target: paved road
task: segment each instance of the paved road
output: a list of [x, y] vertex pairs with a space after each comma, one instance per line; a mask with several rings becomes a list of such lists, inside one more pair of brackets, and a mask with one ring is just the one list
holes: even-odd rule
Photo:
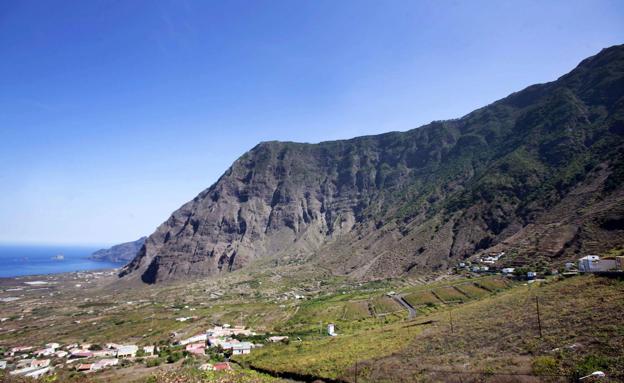
[[408, 320], [412, 319], [416, 316], [417, 312], [416, 311], [402, 296], [398, 295], [393, 295], [393, 299], [400, 304], [406, 309], [408, 310]]

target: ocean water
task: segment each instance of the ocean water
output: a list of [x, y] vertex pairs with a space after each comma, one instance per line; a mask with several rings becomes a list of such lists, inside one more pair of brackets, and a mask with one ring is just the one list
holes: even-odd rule
[[[122, 265], [114, 263], [94, 261], [87, 259], [90, 255], [101, 247], [75, 246], [13, 245], [4, 245], [0, 244], [0, 277], [10, 277], [28, 275], [61, 273], [65, 272], [82, 271], [120, 267]], [[52, 258], [60, 254], [64, 256], [64, 260], [55, 260]]]

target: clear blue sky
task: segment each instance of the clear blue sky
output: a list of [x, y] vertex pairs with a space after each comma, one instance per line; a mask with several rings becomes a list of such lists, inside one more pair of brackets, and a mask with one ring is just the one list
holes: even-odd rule
[[3, 0], [0, 4], [0, 242], [117, 243], [151, 233], [174, 210], [214, 182], [238, 156], [262, 140], [320, 141], [413, 128], [433, 120], [455, 118], [531, 84], [553, 80], [602, 48], [624, 42], [624, 2], [620, 1], [297, 1], [94, 1], [50, 1]]

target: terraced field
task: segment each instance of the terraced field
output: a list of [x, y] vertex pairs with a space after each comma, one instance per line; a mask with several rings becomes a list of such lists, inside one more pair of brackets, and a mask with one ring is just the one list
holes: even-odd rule
[[489, 278], [487, 279], [483, 279], [476, 282], [475, 283], [478, 287], [482, 288], [491, 292], [498, 292], [509, 288], [509, 283], [501, 278]]
[[422, 313], [426, 313], [441, 305], [463, 303], [474, 299], [478, 299], [509, 289], [513, 284], [499, 277], [486, 277], [470, 282], [463, 281], [445, 286], [435, 285], [437, 287], [423, 288], [407, 293], [403, 298], [412, 306]]
[[442, 302], [429, 290], [426, 291], [418, 292], [407, 295], [404, 298], [408, 303], [414, 307], [417, 307], [425, 305], [434, 305], [439, 304]]
[[371, 304], [374, 310], [375, 314], [380, 315], [397, 312], [404, 310], [404, 308], [393, 299], [385, 296], [381, 297], [378, 297], [371, 300]]
[[465, 283], [467, 284], [462, 284], [455, 287], [463, 293], [473, 299], [478, 299], [487, 295], [491, 293], [490, 292], [479, 287], [472, 283]]
[[343, 313], [342, 320], [357, 320], [370, 317], [371, 315], [369, 310], [369, 306], [368, 301], [359, 301], [355, 302], [348, 302], [344, 304], [343, 309]]
[[[312, 337], [285, 345], [270, 345], [239, 359], [250, 366], [277, 372], [291, 372], [323, 378], [340, 379], [347, 382], [436, 382], [440, 381], [467, 382], [567, 382], [574, 370], [584, 375], [596, 370], [605, 371], [612, 381], [621, 381], [624, 362], [621, 351], [624, 334], [623, 281], [596, 277], [576, 277], [571, 279], [553, 280], [531, 286], [508, 284], [501, 280], [475, 281], [491, 288], [507, 288], [498, 294], [486, 292], [475, 284], [463, 282], [457, 287], [483, 298], [469, 300], [464, 304], [452, 306], [454, 327], [450, 325], [449, 307], [437, 302], [440, 309], [412, 320], [388, 325], [358, 329], [352, 333], [333, 337]], [[410, 294], [412, 302], [432, 302], [432, 289]], [[535, 297], [539, 295], [544, 336], [540, 336], [533, 304]], [[588, 325], [592, 327], [592, 332], [584, 331]], [[600, 291], [600, 299], [596, 299], [596, 291]], [[443, 289], [436, 285], [435, 290]]]
[[446, 303], [461, 303], [469, 299], [466, 295], [463, 294], [454, 287], [453, 286], [443, 287], [445, 288], [434, 289], [433, 292], [437, 297]]

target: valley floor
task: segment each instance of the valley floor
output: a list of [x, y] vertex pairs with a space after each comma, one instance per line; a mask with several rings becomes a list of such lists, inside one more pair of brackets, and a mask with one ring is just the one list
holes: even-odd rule
[[[256, 274], [233, 273], [225, 277], [172, 285], [132, 287], [118, 285], [110, 273], [89, 273], [0, 280], [0, 298], [15, 298], [0, 302], [0, 352], [18, 346], [39, 346], [52, 341], [64, 344], [78, 342], [104, 344], [109, 342], [164, 345], [171, 344], [170, 334], [182, 338], [202, 332], [216, 324], [244, 325], [263, 335], [245, 339], [263, 345], [246, 355], [232, 357], [233, 372], [200, 372], [197, 366], [210, 361], [210, 356], [186, 356], [182, 360], [149, 365], [146, 360], [133, 360], [111, 369], [89, 374], [79, 373], [61, 363], [54, 373], [63, 381], [90, 382], [270, 382], [291, 379], [298, 381], [381, 382], [477, 381], [498, 382], [568, 381], [576, 374], [604, 371], [610, 381], [624, 381], [624, 281], [595, 276], [557, 277], [533, 283], [517, 282], [498, 276], [442, 276], [430, 279], [398, 279], [361, 283], [325, 276], [320, 284], [318, 275], [300, 272], [295, 279], [277, 269]], [[289, 336], [288, 341], [276, 343], [265, 342], [270, 335]], [[334, 324], [337, 337], [326, 334], [328, 323]], [[413, 308], [412, 316], [399, 300]], [[21, 381], [6, 377], [5, 381]]]

